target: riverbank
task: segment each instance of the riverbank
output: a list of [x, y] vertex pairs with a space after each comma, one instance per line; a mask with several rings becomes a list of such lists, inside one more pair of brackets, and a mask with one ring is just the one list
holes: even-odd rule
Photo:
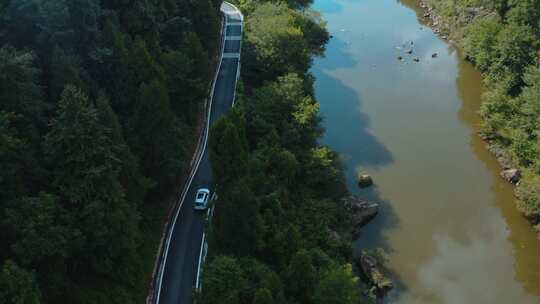
[[[517, 109], [527, 102], [520, 92], [524, 90], [535, 91], [539, 79], [530, 76], [530, 70], [536, 68], [522, 65], [530, 65], [526, 59], [522, 61], [518, 71], [505, 71], [497, 73], [504, 75], [503, 80], [498, 79], [500, 75], [494, 76], [491, 66], [497, 64], [509, 65], [518, 63], [513, 61], [495, 63], [491, 58], [483, 58], [487, 53], [489, 48], [497, 47], [502, 41], [513, 38], [508, 37], [512, 33], [504, 33], [505, 27], [512, 27], [512, 20], [505, 20], [512, 17], [512, 8], [507, 7], [505, 13], [497, 12], [497, 7], [476, 7], [464, 5], [459, 5], [459, 1], [451, 4], [446, 1], [422, 0], [418, 3], [424, 11], [423, 16], [430, 27], [444, 39], [448, 39], [449, 43], [464, 49], [466, 58], [485, 74], [488, 91], [482, 98], [483, 104], [481, 114], [483, 121], [481, 136], [486, 143], [487, 149], [495, 155], [501, 167], [501, 177], [515, 185], [515, 194], [518, 199], [516, 205], [518, 209], [529, 221], [537, 232], [540, 239], [540, 213], [537, 209], [540, 205], [540, 187], [537, 183], [540, 179], [540, 172], [537, 159], [539, 149], [535, 127], [519, 125], [515, 126], [516, 119], [508, 117], [512, 115], [523, 118], [532, 115], [531, 111], [525, 113]], [[526, 51], [534, 46], [520, 45], [515, 41], [515, 45], [508, 45], [515, 49], [503, 50], [503, 56], [512, 56], [511, 51]], [[492, 30], [490, 33], [484, 23], [490, 24]], [[527, 24], [520, 26], [527, 30]], [[508, 24], [501, 24], [504, 19]], [[531, 80], [527, 81], [528, 73]], [[509, 177], [510, 172], [515, 174]], [[502, 109], [496, 107], [506, 107]]]

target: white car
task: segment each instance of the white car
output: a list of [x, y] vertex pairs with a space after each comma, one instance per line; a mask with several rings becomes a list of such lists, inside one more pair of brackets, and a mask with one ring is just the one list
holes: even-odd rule
[[206, 210], [208, 206], [209, 196], [210, 198], [210, 192], [207, 188], [202, 188], [197, 191], [195, 199], [194, 209], [197, 210]]

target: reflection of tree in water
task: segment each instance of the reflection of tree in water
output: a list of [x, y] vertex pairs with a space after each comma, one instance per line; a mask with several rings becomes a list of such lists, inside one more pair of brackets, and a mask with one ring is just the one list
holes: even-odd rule
[[495, 194], [495, 204], [501, 211], [508, 226], [509, 239], [515, 254], [515, 274], [517, 279], [523, 283], [526, 291], [536, 295], [540, 295], [540, 278], [535, 270], [540, 269], [540, 260], [535, 253], [540, 252], [540, 244], [537, 240], [535, 234], [515, 207], [515, 198], [513, 194], [513, 188], [499, 177], [499, 172], [501, 168], [494, 155], [489, 152], [485, 143], [478, 134], [481, 122], [481, 118], [478, 113], [481, 104], [484, 91], [483, 80], [479, 71], [470, 63], [464, 60], [462, 52], [458, 49], [458, 75], [456, 81], [461, 107], [458, 113], [460, 119], [471, 128], [470, 146], [475, 156], [485, 164], [493, 177], [493, 184], [492, 189]]
[[[382, 248], [387, 254], [393, 251], [383, 233], [389, 229], [397, 229], [399, 221], [390, 203], [381, 198], [376, 185], [360, 191], [356, 183], [356, 167], [368, 167], [373, 168], [386, 166], [394, 162], [391, 152], [369, 131], [369, 117], [360, 111], [362, 100], [358, 93], [339, 79], [332, 76], [329, 72], [344, 68], [353, 68], [359, 64], [344, 50], [347, 46], [345, 42], [337, 38], [333, 38], [327, 47], [326, 56], [316, 62], [312, 71], [316, 79], [316, 96], [321, 105], [321, 113], [324, 118], [324, 125], [326, 129], [326, 133], [322, 141], [341, 155], [345, 168], [347, 182], [349, 190], [363, 198], [378, 203], [380, 207], [378, 216], [371, 222], [362, 228], [356, 249], [365, 249]], [[404, 285], [394, 273], [391, 278], [397, 290], [404, 290]]]

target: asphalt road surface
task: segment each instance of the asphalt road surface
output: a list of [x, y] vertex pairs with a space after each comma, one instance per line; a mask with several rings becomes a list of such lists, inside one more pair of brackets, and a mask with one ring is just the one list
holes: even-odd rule
[[[196, 191], [200, 188], [209, 188], [212, 192], [213, 188], [211, 167], [208, 152], [205, 148], [200, 164], [183, 203], [173, 229], [160, 286], [158, 286], [158, 304], [192, 304], [192, 295], [196, 280], [199, 256], [204, 229], [206, 212], [193, 210], [193, 205]], [[241, 24], [242, 18], [233, 6], [223, 3], [221, 10], [226, 16], [224, 52], [214, 91], [212, 106], [210, 113], [210, 125], [231, 108], [233, 101], [240, 54], [240, 39], [242, 31]]]

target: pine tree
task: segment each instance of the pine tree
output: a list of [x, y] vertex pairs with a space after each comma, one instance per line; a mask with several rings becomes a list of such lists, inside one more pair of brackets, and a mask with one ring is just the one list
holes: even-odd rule
[[69, 210], [72, 219], [71, 226], [80, 230], [84, 239], [79, 256], [73, 266], [75, 270], [87, 269], [96, 273], [110, 274], [116, 277], [126, 274], [121, 272], [112, 272], [113, 267], [125, 270], [122, 266], [131, 261], [135, 253], [139, 217], [135, 207], [125, 201], [124, 190], [120, 182], [119, 176], [122, 166], [119, 147], [114, 143], [111, 131], [100, 123], [96, 109], [79, 89], [68, 84], [60, 100], [56, 119], [45, 141], [45, 147], [51, 161], [55, 166], [53, 184], [57, 193], [61, 198], [62, 205]]

